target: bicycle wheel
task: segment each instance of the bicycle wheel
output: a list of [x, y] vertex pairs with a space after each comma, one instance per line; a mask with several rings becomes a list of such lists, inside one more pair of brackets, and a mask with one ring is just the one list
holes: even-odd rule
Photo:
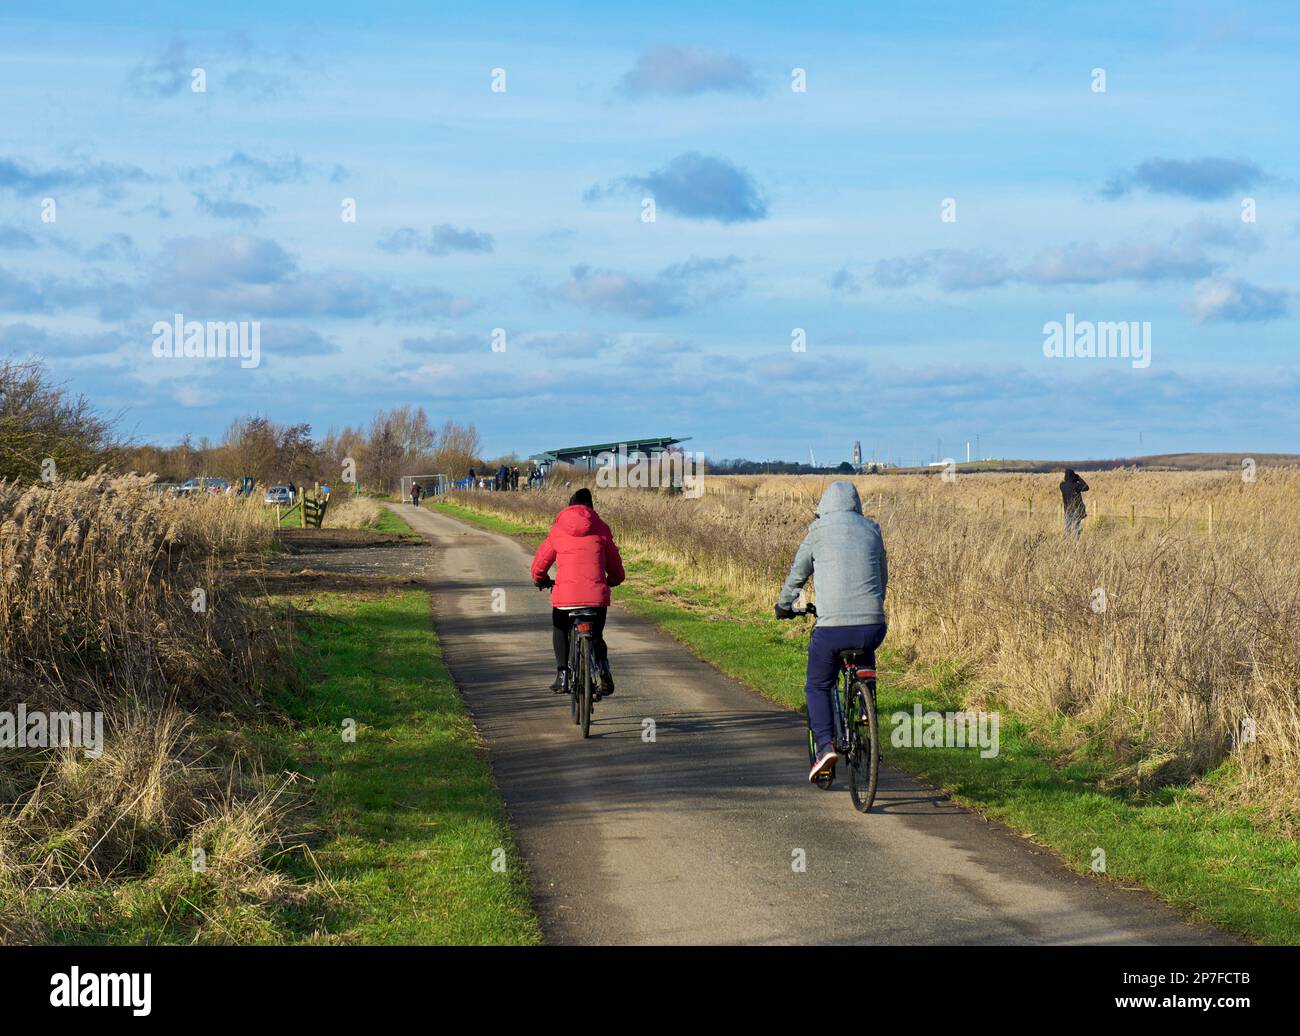
[[581, 665], [571, 662], [568, 672], [568, 683], [572, 722], [576, 724], [580, 723], [580, 689], [579, 682]]
[[574, 724], [580, 723], [580, 693], [579, 680], [581, 668], [578, 653], [580, 645], [578, 638], [570, 630], [566, 667], [572, 720]]
[[849, 707], [850, 750], [849, 767], [849, 782], [851, 799], [856, 809], [864, 814], [870, 811], [877, 790], [879, 762], [878, 718], [873, 694], [869, 685], [862, 682], [853, 682]]
[[579, 681], [580, 685], [581, 701], [580, 707], [582, 735], [584, 739], [589, 737], [592, 712], [595, 678], [595, 668], [593, 656], [594, 649], [590, 640], [585, 638], [582, 643], [581, 662], [582, 674]]

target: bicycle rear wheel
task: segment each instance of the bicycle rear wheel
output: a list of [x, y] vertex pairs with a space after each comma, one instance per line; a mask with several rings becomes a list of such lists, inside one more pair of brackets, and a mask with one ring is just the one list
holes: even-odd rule
[[856, 681], [852, 684], [849, 706], [850, 755], [849, 762], [849, 790], [854, 807], [864, 814], [870, 811], [878, 786], [879, 757], [878, 720], [873, 692], [868, 684]]
[[569, 636], [568, 652], [566, 667], [572, 720], [574, 724], [580, 723], [580, 691], [579, 680], [581, 668], [578, 652], [581, 644], [571, 629]]
[[576, 662], [572, 662], [568, 671], [568, 683], [572, 722], [576, 724], [580, 723], [580, 701], [581, 695], [580, 680], [581, 664]]
[[596, 675], [593, 655], [594, 651], [593, 645], [589, 639], [583, 637], [581, 655], [581, 667], [582, 673], [579, 681], [581, 697], [580, 706], [582, 735], [584, 739], [589, 737]]

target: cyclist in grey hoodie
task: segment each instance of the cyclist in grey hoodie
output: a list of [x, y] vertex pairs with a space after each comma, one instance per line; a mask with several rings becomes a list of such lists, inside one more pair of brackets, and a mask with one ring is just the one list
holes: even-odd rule
[[836, 480], [825, 489], [816, 516], [798, 550], [775, 607], [777, 619], [793, 618], [792, 605], [800, 589], [816, 572], [817, 620], [809, 645], [805, 691], [810, 725], [819, 751], [808, 780], [830, 771], [838, 758], [833, 741], [833, 692], [838, 673], [836, 653], [848, 649], [869, 652], [874, 668], [874, 651], [883, 641], [887, 630], [884, 604], [887, 586], [887, 557], [878, 523], [862, 514], [860, 498], [852, 483]]

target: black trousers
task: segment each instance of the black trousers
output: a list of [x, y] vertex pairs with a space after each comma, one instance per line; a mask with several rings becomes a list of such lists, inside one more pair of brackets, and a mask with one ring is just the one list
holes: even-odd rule
[[[572, 612], [558, 608], [552, 608], [553, 632], [553, 646], [557, 669], [563, 669], [567, 666], [568, 638], [572, 623]], [[593, 622], [594, 643], [597, 661], [604, 661], [607, 657], [607, 647], [603, 638], [603, 630], [605, 625], [607, 608], [598, 606]]]

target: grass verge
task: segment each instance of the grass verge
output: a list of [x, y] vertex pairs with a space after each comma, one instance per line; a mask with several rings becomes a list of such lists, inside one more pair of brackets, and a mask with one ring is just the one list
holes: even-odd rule
[[381, 532], [412, 533], [413, 530], [410, 525], [395, 512], [385, 507], [372, 527], [372, 531]]
[[[331, 893], [329, 911], [309, 941], [375, 944], [530, 944], [540, 942], [540, 929], [531, 907], [523, 872], [498, 793], [470, 717], [440, 656], [425, 591], [400, 591], [369, 600], [355, 595], [323, 594], [311, 598], [303, 621], [305, 696], [279, 703], [295, 723], [291, 734], [279, 734], [282, 749], [313, 780], [316, 835], [311, 855]], [[346, 721], [355, 722], [355, 741], [344, 740]], [[290, 864], [308, 877], [308, 860], [301, 858]]]
[[[887, 762], [948, 792], [956, 802], [1008, 825], [1059, 854], [1074, 870], [1089, 874], [1097, 848], [1105, 852], [1106, 878], [1126, 885], [1137, 883], [1199, 919], [1220, 925], [1263, 943], [1300, 945], [1300, 843], [1273, 833], [1244, 810], [1213, 807], [1185, 787], [1169, 786], [1149, 795], [1103, 790], [1107, 761], [1063, 762], [1038, 745], [1025, 726], [1003, 711], [999, 755], [985, 760], [974, 750], [885, 746]], [[701, 658], [773, 700], [802, 711], [807, 630], [748, 613], [721, 594], [691, 580], [688, 573], [630, 557], [627, 583], [615, 591], [616, 601], [663, 628]], [[962, 709], [960, 674], [942, 665], [919, 673], [888, 649], [881, 654], [879, 705], [885, 731], [895, 711]], [[432, 509], [490, 530], [537, 541], [547, 529], [446, 502], [435, 502]]]
[[[275, 853], [255, 837], [260, 818], [237, 812], [193, 840], [209, 854], [207, 870], [195, 872], [188, 845], [154, 857], [139, 878], [107, 887], [0, 896], [0, 934], [20, 935], [24, 916], [40, 917], [41, 929], [26, 940], [82, 945], [163, 943], [513, 945], [541, 942], [522, 867], [482, 746], [441, 656], [423, 589], [363, 594], [326, 593], [297, 598], [300, 684], [272, 699], [279, 715], [259, 726], [212, 732], [226, 743], [239, 743], [267, 769], [298, 773], [298, 792], [279, 800], [302, 834]], [[271, 867], [251, 890], [248, 877], [261, 860]], [[355, 741], [344, 740], [345, 721], [355, 723]]]

